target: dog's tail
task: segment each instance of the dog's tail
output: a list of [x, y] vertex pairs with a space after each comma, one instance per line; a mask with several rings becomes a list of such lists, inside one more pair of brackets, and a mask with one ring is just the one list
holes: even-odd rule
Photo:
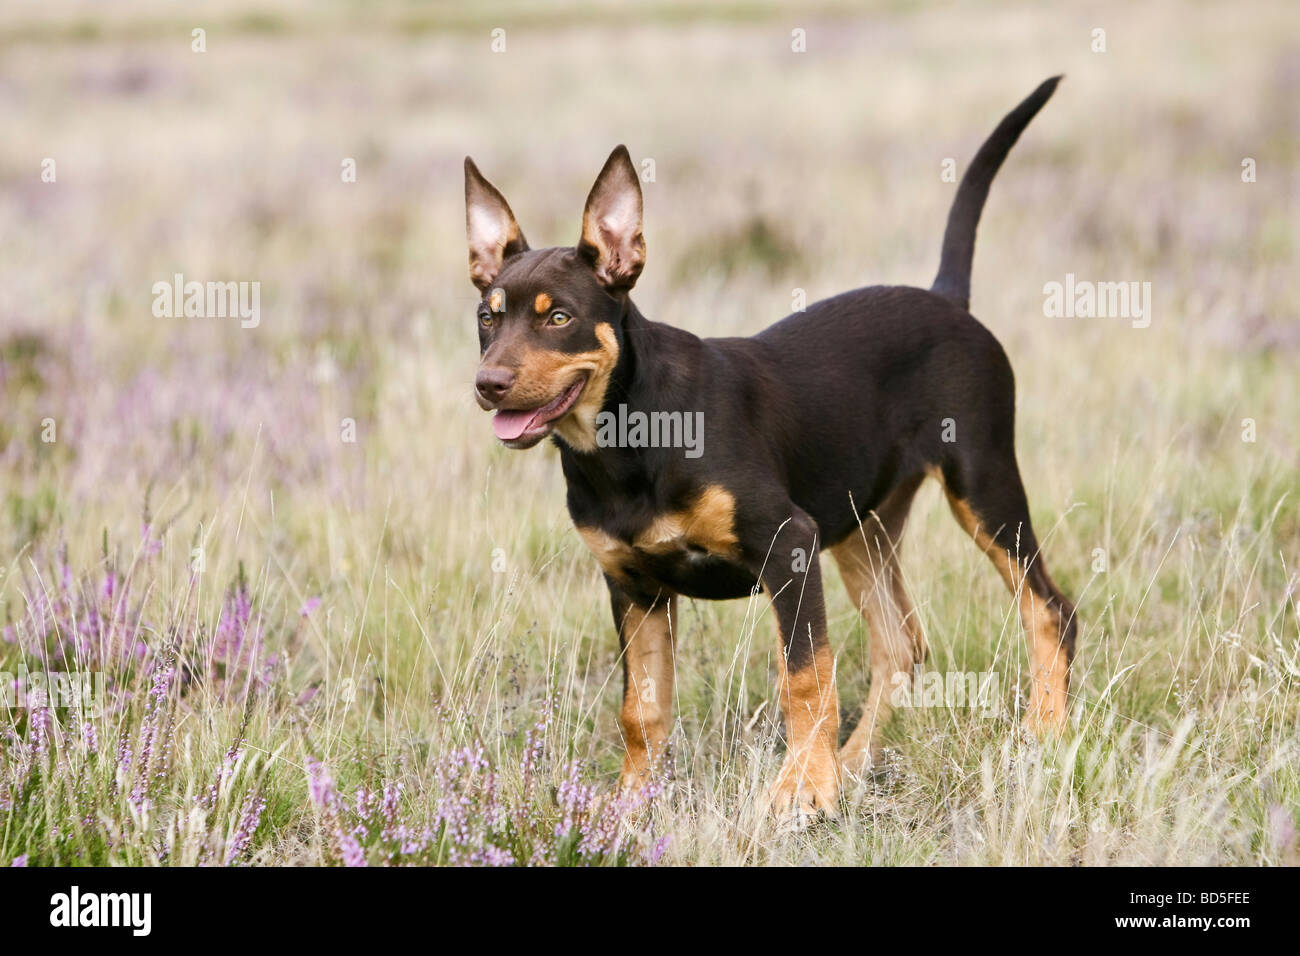
[[1005, 117], [978, 151], [962, 179], [950, 212], [943, 242], [940, 267], [931, 290], [965, 309], [969, 308], [970, 281], [976, 229], [991, 183], [1004, 160], [1024, 129], [1052, 95], [1062, 77], [1056, 76], [1047, 80]]

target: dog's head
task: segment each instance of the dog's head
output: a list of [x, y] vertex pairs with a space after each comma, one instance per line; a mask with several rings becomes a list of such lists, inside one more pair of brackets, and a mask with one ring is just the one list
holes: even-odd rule
[[595, 449], [595, 421], [619, 357], [626, 298], [645, 264], [645, 245], [642, 233], [642, 199], [638, 177], [626, 148], [620, 145], [609, 157], [587, 198], [577, 247], [530, 249], [503, 195], [482, 176], [470, 158], [465, 161], [466, 216], [471, 280], [483, 294], [476, 313], [482, 355], [474, 386], [480, 407], [495, 411], [494, 432], [507, 447], [518, 449], [531, 447], [553, 432], [578, 451]]

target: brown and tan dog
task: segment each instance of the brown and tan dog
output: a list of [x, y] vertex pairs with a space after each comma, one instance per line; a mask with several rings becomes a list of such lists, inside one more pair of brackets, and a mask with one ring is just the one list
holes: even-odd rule
[[[577, 247], [530, 249], [504, 197], [465, 160], [470, 275], [483, 296], [478, 313], [481, 356], [475, 392], [502, 443], [522, 450], [553, 435], [560, 452], [571, 518], [604, 572], [623, 652], [625, 683], [621, 722], [626, 744], [623, 781], [636, 786], [656, 771], [669, 740], [678, 600], [746, 598], [761, 588], [772, 601], [781, 637], [779, 693], [786, 720], [787, 758], [770, 792], [776, 811], [804, 813], [835, 809], [843, 766], [857, 773], [869, 766], [890, 710], [888, 689], [926, 655], [926, 641], [898, 569], [898, 551], [912, 497], [928, 475], [941, 481], [957, 521], [991, 560], [1019, 603], [1033, 670], [1027, 724], [1039, 732], [1063, 725], [1076, 628], [1074, 608], [1050, 578], [1034, 534], [1013, 446], [1015, 402], [1012, 370], [1001, 346], [967, 310], [975, 230], [991, 181], [1016, 139], [1056, 88], [1058, 77], [1047, 81], [1005, 118], [975, 157], [959, 188], [944, 237], [940, 270], [932, 288], [869, 287], [821, 301], [749, 338], [707, 339], [644, 318], [628, 296], [645, 263], [640, 184], [629, 155], [621, 146], [610, 156], [588, 197]], [[838, 752], [839, 710], [817, 553], [828, 548], [871, 631], [871, 684], [865, 711], [845, 746]], [[631, 410], [680, 439], [683, 416], [698, 416], [704, 427], [695, 453], [608, 427], [601, 417]], [[947, 420], [955, 422], [959, 441], [943, 440]]]

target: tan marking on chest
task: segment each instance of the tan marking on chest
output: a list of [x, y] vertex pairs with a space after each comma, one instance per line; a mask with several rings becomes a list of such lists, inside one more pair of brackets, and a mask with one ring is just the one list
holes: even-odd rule
[[578, 526], [577, 531], [604, 571], [612, 577], [621, 578], [625, 567], [635, 555], [631, 546], [596, 528]]
[[631, 543], [620, 540], [597, 528], [578, 526], [578, 532], [605, 572], [616, 579], [623, 577], [627, 566], [634, 563], [639, 555], [665, 556], [695, 548], [719, 557], [736, 558], [739, 554], [739, 543], [734, 529], [735, 511], [734, 497], [720, 485], [710, 485], [686, 509], [659, 516], [644, 529], [636, 534]]
[[654, 554], [667, 553], [693, 546], [717, 555], [732, 556], [737, 552], [738, 540], [734, 531], [735, 502], [733, 496], [721, 486], [711, 484], [696, 499], [688, 509], [661, 516], [635, 538], [634, 543], [640, 549]]

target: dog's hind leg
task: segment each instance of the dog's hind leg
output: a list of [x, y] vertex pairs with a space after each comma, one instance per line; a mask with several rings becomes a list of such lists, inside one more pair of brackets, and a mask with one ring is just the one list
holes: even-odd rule
[[901, 681], [910, 686], [914, 666], [924, 660], [928, 649], [920, 620], [906, 592], [898, 559], [903, 531], [912, 500], [924, 476], [919, 475], [902, 483], [870, 514], [862, 516], [861, 525], [851, 536], [830, 549], [851, 598], [869, 627], [871, 679], [867, 702], [857, 726], [840, 752], [841, 765], [850, 773], [861, 774], [880, 757], [884, 727], [892, 711], [891, 695]]
[[1074, 652], [1077, 627], [1074, 607], [1051, 579], [1030, 522], [1027, 501], [1013, 451], [1004, 447], [998, 454], [982, 455], [976, 463], [954, 463], [943, 471], [943, 480], [950, 507], [958, 522], [996, 566], [1008, 589], [1018, 601], [1020, 615], [1028, 644], [1031, 673], [1031, 690], [1025, 725], [1039, 735], [1062, 728], [1068, 715], [1069, 671]]

